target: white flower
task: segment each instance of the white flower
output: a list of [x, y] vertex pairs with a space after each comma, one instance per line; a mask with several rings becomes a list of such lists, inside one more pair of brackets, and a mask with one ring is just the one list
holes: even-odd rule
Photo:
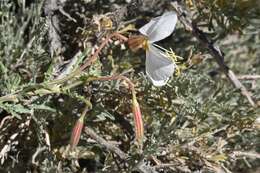
[[153, 43], [161, 40], [169, 36], [173, 31], [175, 27], [177, 20], [177, 16], [175, 12], [167, 12], [160, 16], [155, 18], [138, 30], [148, 38], [146, 54], [146, 73], [147, 75], [155, 86], [162, 86], [166, 84], [169, 79], [173, 74], [175, 70], [176, 65], [175, 63], [171, 58], [167, 57], [166, 53], [165, 53], [156, 47], [154, 46], [157, 46]]

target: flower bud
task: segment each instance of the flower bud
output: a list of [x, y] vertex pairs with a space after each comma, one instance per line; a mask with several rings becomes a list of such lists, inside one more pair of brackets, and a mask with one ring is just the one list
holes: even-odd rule
[[140, 107], [135, 96], [133, 96], [133, 112], [134, 116], [135, 130], [136, 139], [140, 147], [141, 146], [142, 146], [144, 134], [144, 131], [142, 117]]
[[84, 120], [85, 114], [83, 114], [83, 116], [82, 114], [80, 118], [79, 118], [74, 126], [71, 136], [70, 141], [70, 148], [72, 149], [76, 147], [79, 142], [83, 126], [84, 126]]

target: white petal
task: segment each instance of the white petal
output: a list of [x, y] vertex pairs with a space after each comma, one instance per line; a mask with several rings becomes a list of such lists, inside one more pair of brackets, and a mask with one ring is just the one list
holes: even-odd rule
[[173, 74], [175, 69], [175, 63], [170, 59], [163, 55], [163, 52], [157, 48], [152, 45], [149, 45], [149, 49], [146, 53], [146, 73], [149, 78], [155, 86], [162, 86], [166, 84], [169, 79]]
[[172, 11], [173, 12], [166, 12], [161, 16], [157, 17], [153, 19], [148, 23], [138, 30], [144, 35], [146, 35], [151, 43], [161, 40], [167, 37], [173, 32], [177, 21], [177, 17], [176, 13]]

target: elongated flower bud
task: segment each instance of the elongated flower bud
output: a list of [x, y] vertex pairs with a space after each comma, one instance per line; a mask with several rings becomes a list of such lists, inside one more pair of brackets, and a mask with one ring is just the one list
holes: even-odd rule
[[143, 139], [144, 135], [144, 131], [142, 117], [140, 108], [139, 103], [138, 103], [136, 98], [134, 94], [133, 96], [133, 112], [134, 116], [135, 130], [136, 139], [140, 147], [142, 147]]
[[72, 149], [76, 147], [79, 142], [83, 126], [84, 126], [84, 120], [85, 114], [84, 114], [79, 117], [81, 118], [79, 118], [74, 126], [71, 136], [70, 141], [70, 148]]

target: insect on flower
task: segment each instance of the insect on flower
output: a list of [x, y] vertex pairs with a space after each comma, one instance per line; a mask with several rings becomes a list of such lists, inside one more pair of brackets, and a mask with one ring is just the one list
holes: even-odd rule
[[140, 48], [144, 48], [146, 51], [146, 73], [149, 78], [155, 86], [162, 86], [166, 84], [169, 79], [173, 74], [176, 68], [175, 61], [171, 57], [167, 56], [167, 52], [164, 52], [158, 48], [162, 48], [154, 43], [163, 39], [169, 36], [174, 30], [175, 26], [177, 22], [177, 16], [175, 12], [166, 12], [161, 16], [157, 17], [153, 19], [148, 23], [139, 29], [139, 32], [143, 34], [143, 36], [134, 36], [128, 40], [129, 47], [134, 51]]

